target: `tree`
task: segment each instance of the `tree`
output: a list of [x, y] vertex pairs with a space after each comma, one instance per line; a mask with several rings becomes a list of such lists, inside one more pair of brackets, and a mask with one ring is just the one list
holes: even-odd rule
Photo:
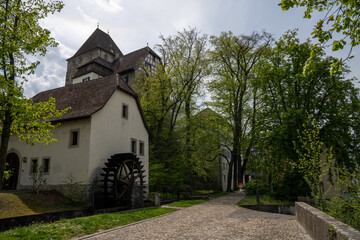
[[195, 28], [191, 28], [188, 30], [184, 29], [182, 32], [178, 32], [177, 36], [170, 36], [166, 38], [161, 35], [162, 44], [157, 46], [158, 49], [162, 55], [165, 63], [170, 69], [171, 76], [174, 80], [173, 83], [176, 87], [179, 95], [182, 100], [185, 114], [185, 122], [184, 120], [185, 128], [185, 159], [191, 159], [191, 148], [190, 144], [191, 138], [191, 120], [196, 99], [201, 93], [200, 88], [205, 77], [209, 75], [208, 60], [206, 55], [207, 47], [207, 36], [202, 34]]
[[225, 160], [229, 164], [230, 159], [228, 155], [227, 142], [230, 136], [231, 125], [219, 114], [209, 108], [205, 108], [194, 116], [191, 122], [191, 138], [192, 154], [190, 159], [193, 171], [190, 181], [197, 183], [199, 188], [212, 189], [216, 186], [220, 188], [218, 178], [223, 176], [219, 172], [221, 169], [221, 158]]
[[[280, 5], [283, 10], [287, 10], [293, 7], [305, 7], [304, 18], [311, 18], [314, 10], [325, 13], [324, 17], [318, 21], [312, 33], [313, 37], [318, 39], [321, 45], [328, 41], [332, 41], [332, 50], [335, 51], [345, 48], [343, 47], [349, 43], [350, 47], [348, 58], [352, 58], [351, 53], [352, 48], [360, 44], [360, 3], [356, 0], [330, 0], [326, 1], [318, 0], [282, 0]], [[340, 60], [333, 63], [332, 67], [335, 71], [341, 67], [339, 63], [343, 60]], [[341, 37], [336, 33], [342, 33]], [[331, 40], [337, 36], [337, 40]]]
[[[327, 148], [332, 147], [334, 156], [337, 162], [350, 167], [357, 161], [358, 157], [359, 124], [357, 120], [360, 112], [358, 95], [358, 91], [350, 80], [345, 79], [347, 68], [330, 75], [330, 67], [337, 59], [325, 56], [323, 49], [319, 49], [311, 67], [309, 74], [303, 76], [303, 69], [310, 54], [313, 46], [309, 40], [303, 43], [298, 40], [296, 31], [290, 31], [276, 42], [263, 67], [264, 72], [262, 73], [264, 81], [261, 92], [262, 100], [266, 106], [264, 115], [266, 119], [263, 130], [265, 143], [273, 160], [273, 167], [280, 169], [287, 174], [279, 175], [277, 181], [286, 184], [290, 183], [289, 178], [296, 180], [303, 177], [298, 170], [292, 168], [289, 162], [298, 163], [299, 155], [294, 148], [294, 142], [299, 146], [299, 136], [298, 131], [302, 133], [304, 123], [310, 118], [316, 120], [320, 129], [319, 138]], [[300, 182], [292, 182], [290, 188], [297, 184], [304, 185]]]
[[[156, 48], [162, 57], [163, 63], [157, 66], [155, 72], [144, 67], [138, 77], [134, 87], [139, 94], [146, 119], [150, 127], [151, 137], [151, 147], [152, 151], [150, 161], [156, 165], [152, 165], [157, 168], [157, 172], [165, 170], [166, 171], [175, 171], [167, 175], [182, 174], [182, 177], [176, 177], [184, 180], [190, 173], [191, 167], [189, 164], [191, 157], [192, 149], [190, 145], [191, 139], [191, 121], [194, 110], [197, 97], [201, 94], [200, 87], [204, 79], [209, 74], [206, 53], [207, 36], [202, 34], [194, 28], [186, 29], [174, 36], [160, 36], [162, 43], [156, 46]], [[159, 179], [166, 177], [159, 173]]]
[[56, 46], [56, 42], [50, 35], [49, 30], [42, 28], [39, 24], [39, 20], [45, 18], [49, 13], [53, 13], [62, 9], [63, 5], [62, 1], [52, 1], [49, 3], [43, 0], [33, 0], [29, 1], [13, 0], [2, 0], [0, 3], [0, 26], [1, 30], [0, 35], [0, 67], [1, 71], [0, 76], [0, 99], [1, 105], [0, 109], [1, 133], [0, 158], [0, 180], [2, 179], [5, 165], [9, 138], [13, 134], [19, 134], [20, 140], [25, 140], [29, 143], [40, 142], [48, 143], [52, 141], [51, 136], [51, 131], [55, 126], [46, 120], [60, 115], [64, 112], [55, 109], [55, 104], [53, 99], [46, 103], [40, 103], [34, 104], [23, 96], [22, 82], [26, 81], [28, 75], [32, 74], [39, 63], [39, 61], [31, 62], [25, 56], [38, 54], [43, 55], [47, 52], [47, 46]]
[[257, 66], [269, 47], [272, 41], [271, 35], [267, 33], [254, 33], [249, 36], [242, 35], [238, 37], [229, 32], [227, 33], [223, 32], [219, 37], [211, 36], [211, 43], [214, 49], [211, 51], [212, 63], [212, 67], [214, 71], [214, 78], [210, 81], [208, 86], [212, 96], [212, 102], [210, 103], [232, 126], [232, 138], [228, 147], [231, 152], [231, 157], [228, 175], [228, 191], [231, 191], [231, 179], [234, 174], [234, 189], [236, 189], [238, 181], [242, 179], [245, 172], [251, 150], [256, 141], [255, 127], [256, 119], [256, 105], [258, 82], [256, 70]]
[[317, 205], [321, 207], [322, 211], [326, 210], [325, 192], [324, 183], [324, 178], [329, 172], [330, 167], [331, 163], [331, 150], [324, 149], [324, 144], [320, 140], [319, 133], [320, 131], [318, 127], [317, 121], [308, 119], [304, 124], [302, 133], [299, 133], [299, 145], [295, 144], [295, 148], [299, 156], [299, 161], [297, 164], [297, 168], [304, 174], [304, 178], [308, 185], [310, 186], [312, 194], [315, 200]]

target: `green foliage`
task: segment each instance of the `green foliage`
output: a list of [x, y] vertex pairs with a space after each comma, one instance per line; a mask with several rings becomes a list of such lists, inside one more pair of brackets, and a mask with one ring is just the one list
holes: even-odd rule
[[27, 57], [38, 54], [43, 55], [47, 52], [47, 47], [55, 47], [57, 44], [54, 39], [50, 36], [50, 31], [41, 27], [39, 21], [51, 14], [62, 9], [63, 5], [62, 1], [47, 1], [43, 0], [29, 1], [19, 1], [8, 0], [0, 2], [0, 68], [0, 130], [1, 134], [0, 157], [0, 179], [2, 179], [6, 158], [7, 148], [10, 135], [14, 134], [18, 134], [19, 139], [31, 144], [38, 142], [50, 143], [53, 139], [51, 137], [51, 131], [56, 127], [47, 121], [53, 117], [58, 117], [64, 112], [55, 109], [55, 99], [49, 99], [49, 102], [34, 104], [24, 97], [22, 85], [26, 81], [28, 76], [33, 74], [39, 63], [38, 61], [31, 62]]
[[189, 207], [199, 204], [206, 202], [208, 200], [181, 200], [183, 201], [179, 201], [168, 204], [166, 205], [173, 207]]
[[[305, 7], [304, 18], [311, 18], [314, 11], [322, 12], [324, 13], [324, 17], [318, 21], [312, 33], [312, 37], [317, 38], [321, 45], [331, 41], [332, 41], [332, 50], [335, 51], [342, 49], [348, 44], [352, 50], [352, 48], [360, 44], [360, 5], [357, 0], [330, 0], [326, 1], [318, 0], [282, 0], [280, 5], [283, 10], [287, 10], [294, 7]], [[341, 69], [342, 60], [340, 59], [332, 64], [331, 69], [332, 74]], [[350, 49], [348, 58], [352, 58]]]
[[327, 207], [327, 211], [330, 215], [347, 224], [359, 230], [360, 230], [360, 218], [359, 214], [360, 210], [360, 171], [356, 168], [351, 171], [345, 168], [337, 168], [337, 173], [333, 175], [334, 179], [333, 189], [334, 189], [336, 194], [332, 195]]
[[296, 150], [299, 155], [299, 161], [295, 166], [304, 174], [304, 178], [308, 184], [311, 190], [311, 192], [316, 204], [321, 207], [324, 212], [326, 208], [324, 182], [324, 177], [329, 174], [329, 170], [331, 165], [331, 149], [328, 151], [323, 149], [325, 148], [323, 144], [319, 138], [319, 128], [316, 120], [307, 120], [303, 126], [303, 130], [301, 134], [299, 134], [299, 142], [300, 146], [294, 142]]
[[44, 185], [46, 185], [46, 177], [44, 175], [43, 166], [42, 166], [37, 167], [36, 165], [37, 169], [36, 172], [31, 174], [29, 178], [31, 180], [33, 187], [33, 191], [37, 194], [39, 194], [39, 192]]
[[[258, 193], [261, 194], [269, 194], [270, 190], [269, 184], [265, 182], [258, 180]], [[252, 195], [256, 194], [256, 180], [252, 180], [252, 181], [247, 182], [245, 187], [246, 193]]]
[[65, 239], [69, 239], [95, 233], [101, 230], [104, 230], [128, 224], [175, 211], [175, 209], [163, 208], [147, 208], [145, 209], [141, 209], [111, 214], [102, 214], [89, 217], [64, 220], [52, 223], [46, 223], [34, 224], [30, 226], [14, 228], [14, 229], [6, 231], [0, 233], [0, 239], [31, 239], [35, 240], [42, 239], [52, 239], [56, 240]]
[[209, 74], [209, 66], [206, 54], [207, 36], [202, 34], [196, 28], [185, 29], [174, 36], [165, 37], [161, 36], [162, 43], [157, 45], [157, 49], [162, 57], [163, 63], [157, 65], [156, 69], [151, 70], [144, 66], [142, 70], [138, 75], [134, 88], [139, 94], [141, 103], [150, 132], [150, 183], [159, 188], [164, 186], [173, 188], [185, 185], [190, 185], [202, 188], [202, 184], [207, 182], [213, 172], [212, 169], [213, 164], [207, 162], [193, 155], [197, 150], [198, 134], [193, 132], [193, 117], [197, 110], [196, 105], [197, 98], [202, 94], [201, 88], [204, 78]]
[[294, 169], [290, 170], [290, 169], [286, 171], [281, 171], [281, 170], [275, 174], [273, 182], [274, 184], [274, 192], [272, 193], [276, 199], [290, 201], [295, 202], [293, 201], [297, 201], [297, 196], [305, 196], [309, 195], [310, 191], [310, 189], [308, 185], [305, 181], [302, 173]]
[[334, 240], [336, 239], [336, 235], [337, 235], [336, 231], [333, 225], [330, 225], [330, 226], [328, 230], [328, 234], [329, 240]]
[[[258, 118], [258, 110], [260, 106], [258, 93], [260, 82], [261, 81], [257, 78], [263, 57], [267, 52], [272, 41], [271, 35], [265, 32], [259, 33], [254, 32], [250, 35], [235, 36], [230, 32], [224, 32], [219, 36], [211, 36], [212, 49], [211, 54], [214, 78], [209, 81], [208, 86], [212, 100], [209, 104], [231, 125], [230, 132], [223, 140], [224, 144], [231, 152], [231, 158], [229, 162], [229, 171], [228, 176], [234, 176], [234, 184], [237, 186], [238, 179], [241, 179], [246, 169], [250, 153], [252, 148], [258, 140], [258, 124], [261, 124], [261, 119]], [[228, 177], [228, 187], [227, 191], [231, 191], [231, 179]], [[234, 168], [234, 174], [231, 173]]]
[[[289, 31], [276, 42], [263, 65], [262, 79], [264, 83], [261, 90], [262, 101], [265, 106], [262, 116], [266, 124], [261, 125], [264, 142], [263, 148], [267, 151], [267, 161], [270, 167], [267, 171], [280, 194], [285, 197], [296, 198], [297, 194], [290, 185], [298, 186], [305, 190], [303, 186], [303, 173], [296, 173], [299, 169], [293, 167], [292, 163], [298, 163], [300, 157], [293, 144], [301, 147], [299, 135], [303, 129], [303, 125], [308, 118], [315, 119], [319, 125], [319, 139], [327, 146], [332, 146], [334, 157], [338, 163], [350, 166], [357, 161], [359, 150], [357, 145], [359, 129], [358, 113], [360, 113], [358, 91], [350, 80], [343, 78], [347, 72], [346, 68], [330, 76], [330, 68], [335, 59], [325, 56], [322, 49], [318, 48], [316, 52], [312, 52], [312, 44], [308, 41], [301, 43], [297, 36], [297, 31]], [[310, 54], [313, 58], [312, 70], [304, 76], [303, 69]], [[292, 196], [281, 190], [283, 187], [296, 195]]]

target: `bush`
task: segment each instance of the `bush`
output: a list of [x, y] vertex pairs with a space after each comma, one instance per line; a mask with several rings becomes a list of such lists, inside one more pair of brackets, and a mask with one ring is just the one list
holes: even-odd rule
[[[246, 193], [251, 195], [256, 194], [256, 181], [254, 180], [247, 182], [245, 186]], [[269, 193], [269, 184], [265, 182], [258, 181], [258, 190], [259, 194], [265, 194]]]

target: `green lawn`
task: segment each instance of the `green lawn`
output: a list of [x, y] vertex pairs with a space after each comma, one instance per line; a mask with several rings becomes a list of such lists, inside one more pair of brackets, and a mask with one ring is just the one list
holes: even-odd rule
[[83, 208], [83, 204], [74, 202], [70, 200], [70, 199], [55, 191], [42, 192], [38, 194], [29, 191], [27, 192], [20, 192], [4, 193], [0, 193], [0, 219], [5, 218], [43, 213], [68, 210], [75, 209], [79, 209]]
[[[267, 205], [294, 205], [294, 203], [293, 202], [277, 200], [272, 197], [268, 195], [261, 195], [259, 196], [260, 204]], [[239, 206], [244, 205], [256, 205], [256, 195], [246, 195], [244, 199], [238, 203]]]
[[26, 227], [20, 227], [0, 233], [0, 239], [28, 239], [32, 240], [45, 239], [69, 239], [95, 233], [101, 230], [109, 229], [114, 227], [128, 224], [150, 218], [171, 212], [176, 211], [176, 209], [162, 208], [146, 208], [110, 214], [104, 214], [81, 218], [61, 220], [57, 222], [44, 224], [36, 224]]
[[206, 200], [181, 200], [183, 201], [172, 202], [174, 203], [167, 204], [167, 206], [176, 207], [188, 207], [202, 203], [208, 201]]

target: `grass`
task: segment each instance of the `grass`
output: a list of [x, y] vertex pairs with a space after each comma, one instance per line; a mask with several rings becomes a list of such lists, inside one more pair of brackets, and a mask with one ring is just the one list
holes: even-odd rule
[[[294, 203], [292, 202], [279, 200], [275, 199], [269, 195], [261, 195], [259, 196], [260, 204], [265, 205], [294, 205]], [[243, 200], [238, 203], [239, 206], [244, 205], [256, 205], [256, 195], [249, 195], [247, 194]]]
[[183, 201], [172, 202], [174, 203], [167, 204], [167, 206], [176, 207], [188, 207], [202, 203], [208, 201], [206, 200], [181, 200]]
[[[174, 202], [166, 205], [176, 207], [189, 207], [195, 205], [200, 204], [209, 200], [183, 200], [181, 201]], [[211, 194], [211, 198], [215, 198], [227, 195], [230, 192], [219, 192]]]
[[30, 192], [20, 192], [4, 193], [0, 193], [0, 219], [5, 218], [43, 213], [68, 210], [74, 209], [78, 209], [83, 207], [83, 203], [76, 203], [70, 200], [70, 199], [55, 191], [48, 191], [37, 194]]
[[69, 239], [95, 233], [101, 230], [104, 230], [128, 224], [150, 218], [171, 212], [176, 211], [175, 209], [163, 208], [157, 208], [148, 208], [116, 213], [110, 214], [104, 214], [88, 217], [64, 220], [52, 223], [44, 224], [36, 224], [26, 227], [20, 227], [0, 233], [0, 239], [27, 239], [31, 240], [46, 239]]

